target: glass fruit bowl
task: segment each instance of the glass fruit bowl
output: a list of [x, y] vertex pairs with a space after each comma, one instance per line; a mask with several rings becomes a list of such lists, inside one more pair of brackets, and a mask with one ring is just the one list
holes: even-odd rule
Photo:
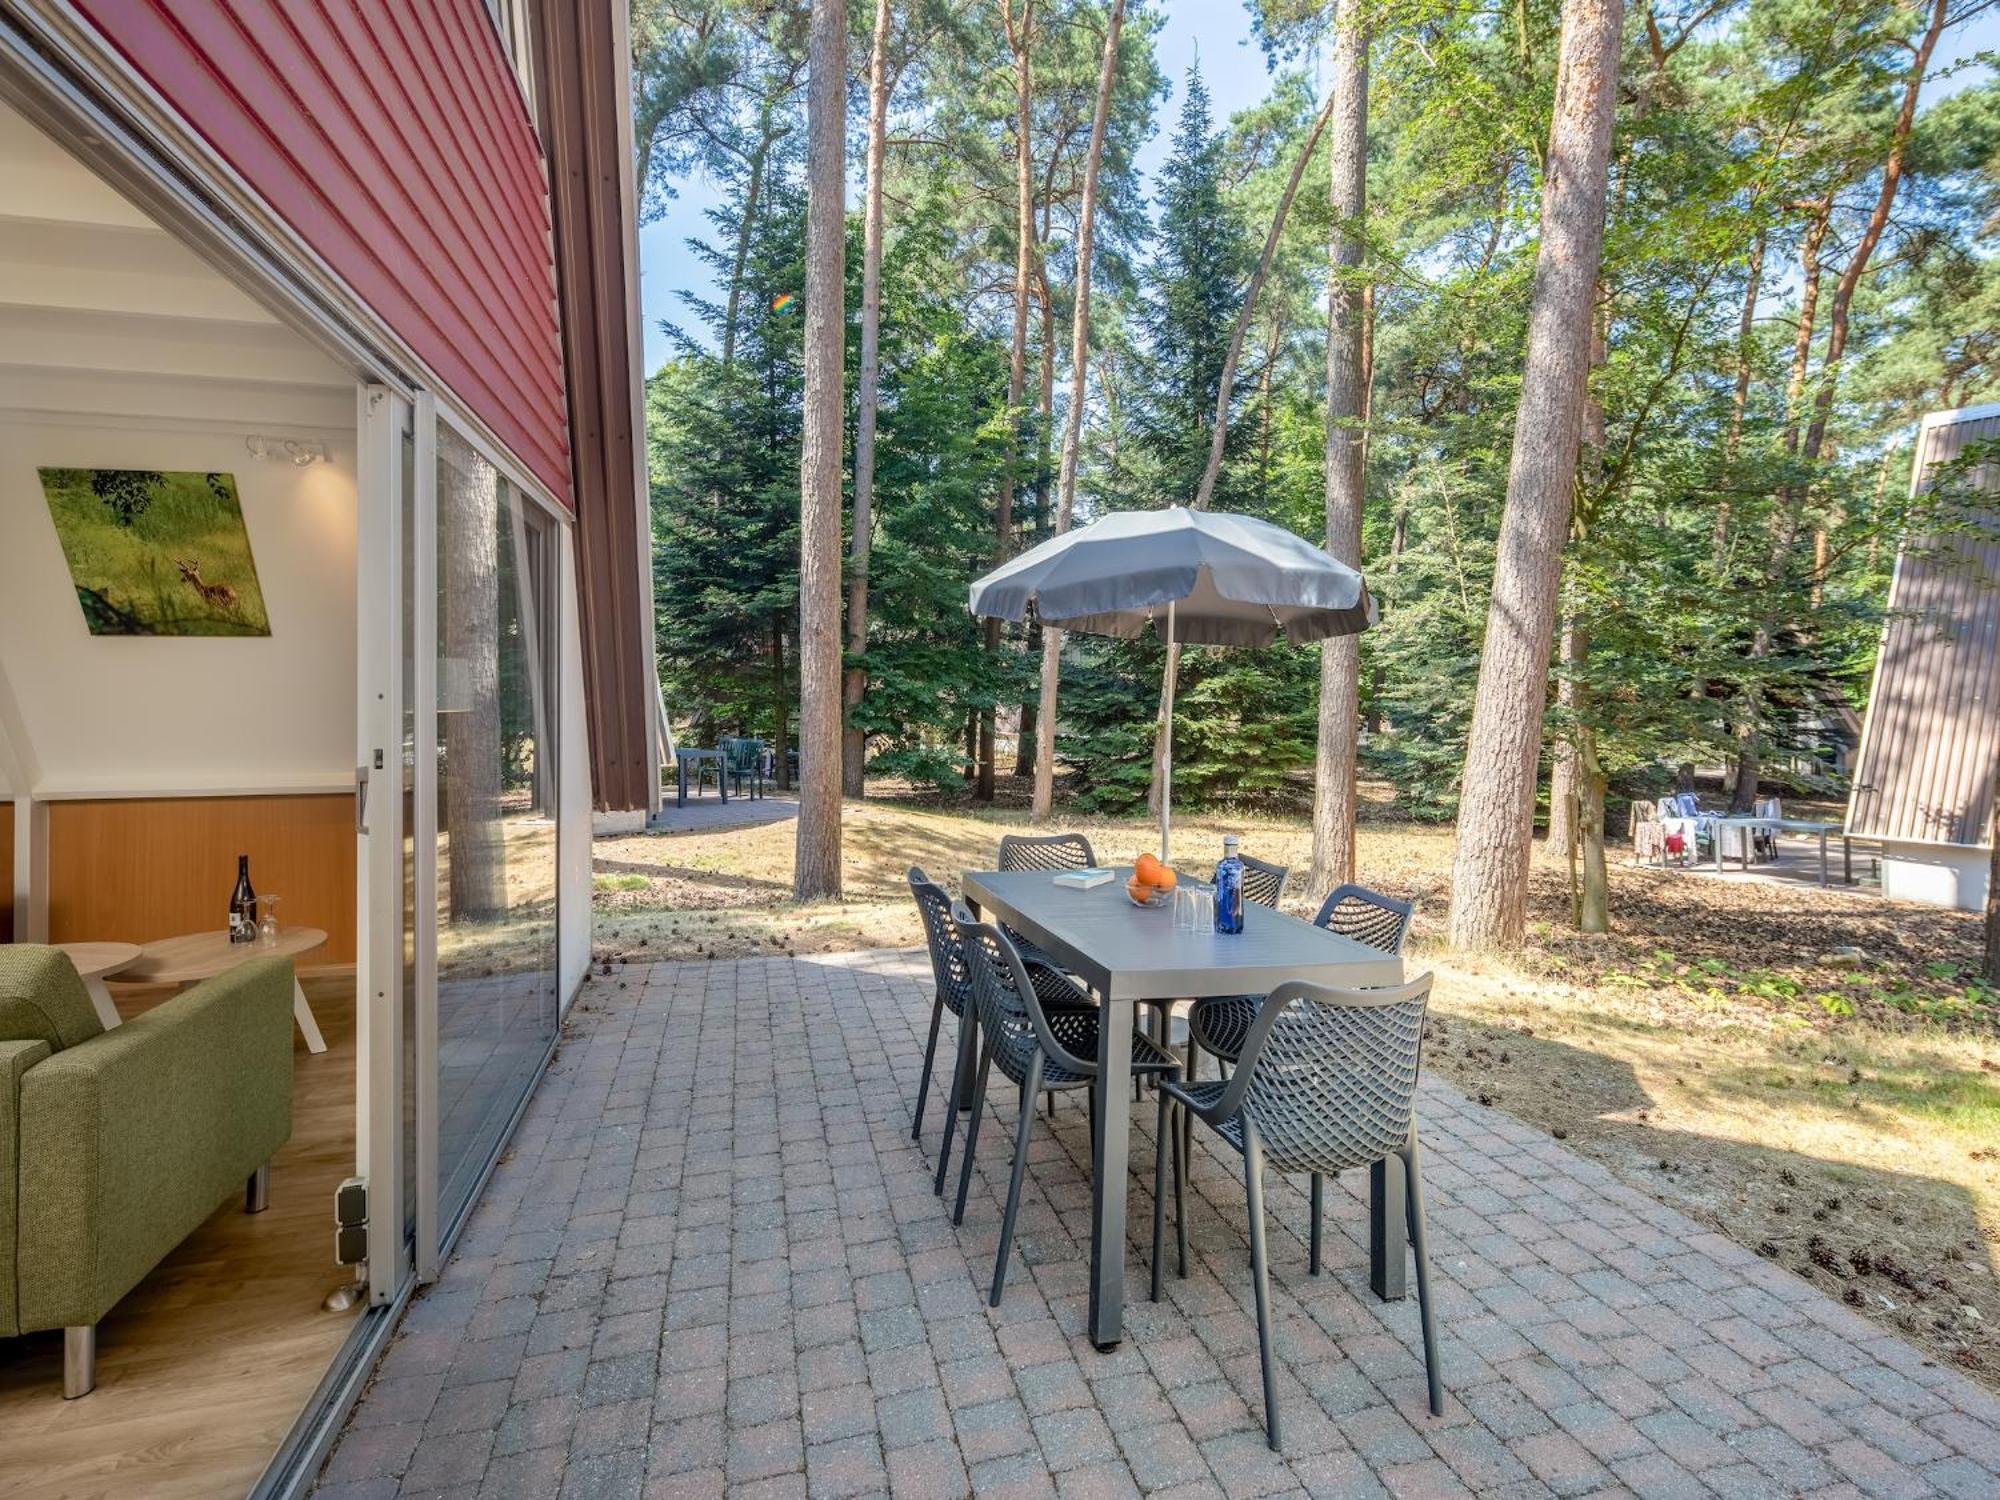
[[1143, 884], [1134, 876], [1126, 881], [1126, 894], [1133, 905], [1146, 909], [1157, 909], [1169, 906], [1173, 898], [1173, 888]]

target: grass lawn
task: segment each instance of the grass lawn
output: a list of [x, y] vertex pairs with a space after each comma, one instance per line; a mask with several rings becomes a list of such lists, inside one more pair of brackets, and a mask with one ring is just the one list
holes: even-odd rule
[[[1773, 1258], [1996, 1390], [2000, 1379], [2000, 997], [1972, 983], [1981, 932], [1976, 917], [1806, 886], [1717, 882], [1679, 872], [1613, 867], [1614, 935], [1586, 938], [1567, 929], [1566, 871], [1538, 850], [1529, 947], [1503, 960], [1455, 955], [1442, 948], [1452, 839], [1450, 828], [1399, 822], [1379, 808], [1360, 828], [1361, 880], [1417, 903], [1412, 965], [1438, 971], [1425, 1063], [1483, 1102], [1539, 1126], [1643, 1188]], [[848, 803], [843, 822], [846, 899], [800, 906], [790, 899], [793, 823], [599, 840], [595, 853], [598, 955], [608, 963], [922, 944], [903, 874], [913, 861], [951, 886], [959, 870], [990, 866], [1000, 832], [1026, 822], [1021, 813], [874, 800]], [[1241, 833], [1245, 852], [1305, 869], [1310, 831], [1301, 818], [1193, 816], [1176, 822], [1176, 846], [1187, 869], [1213, 862], [1225, 830]], [[1154, 840], [1145, 820], [1073, 819], [1058, 825], [1087, 832], [1101, 860], [1126, 863]], [[1295, 879], [1286, 907], [1309, 918], [1320, 896]]]

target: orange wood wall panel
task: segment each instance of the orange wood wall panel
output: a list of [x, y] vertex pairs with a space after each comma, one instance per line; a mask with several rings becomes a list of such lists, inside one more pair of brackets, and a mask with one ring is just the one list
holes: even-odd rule
[[275, 912], [281, 924], [321, 927], [329, 933], [328, 946], [301, 962], [306, 969], [354, 962], [356, 921], [356, 842], [351, 794], [64, 801], [49, 804], [50, 925], [52, 941], [120, 940], [139, 943], [224, 926], [239, 853], [249, 855], [253, 885], [259, 893], [282, 897]]
[[14, 808], [12, 802], [0, 802], [0, 942], [13, 941], [14, 842]]

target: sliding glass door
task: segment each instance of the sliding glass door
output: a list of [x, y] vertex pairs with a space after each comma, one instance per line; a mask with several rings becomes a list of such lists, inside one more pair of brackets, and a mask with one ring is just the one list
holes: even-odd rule
[[447, 1239], [548, 1055], [558, 1020], [556, 736], [557, 540], [553, 521], [452, 425], [440, 420], [435, 431], [435, 860], [434, 873], [435, 990], [434, 1075], [434, 1130], [436, 1225]]
[[360, 1088], [365, 1126], [360, 1169], [369, 1181], [367, 1250], [374, 1299], [389, 1300], [409, 1273], [430, 1279], [551, 1051], [558, 1021], [558, 675], [563, 543], [559, 521], [425, 394], [411, 401], [374, 389], [363, 395], [364, 437], [360, 819], [364, 856], [366, 1070]]

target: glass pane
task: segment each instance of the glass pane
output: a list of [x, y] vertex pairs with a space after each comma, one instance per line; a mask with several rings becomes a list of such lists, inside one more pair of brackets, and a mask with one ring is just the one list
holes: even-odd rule
[[462, 437], [438, 424], [438, 1077], [440, 1227], [452, 1225], [553, 1038], [557, 1021], [555, 748], [550, 687], [555, 656], [552, 557], [546, 522]]

